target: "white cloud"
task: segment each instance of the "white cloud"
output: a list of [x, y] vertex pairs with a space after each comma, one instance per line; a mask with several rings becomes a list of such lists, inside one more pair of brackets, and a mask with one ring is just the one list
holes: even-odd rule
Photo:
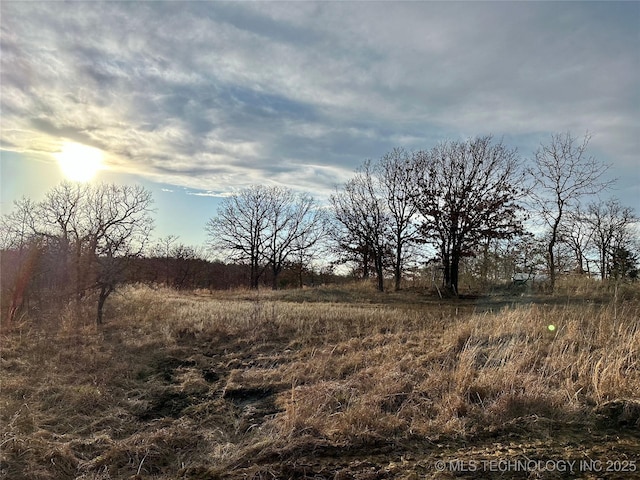
[[578, 136], [588, 130], [594, 133], [593, 146], [605, 159], [628, 169], [638, 162], [640, 61], [637, 50], [638, 3], [437, 3], [433, 2], [237, 3], [33, 3], [3, 2], [2, 8], [2, 148], [18, 151], [54, 151], [66, 138], [104, 149], [110, 169], [134, 172], [159, 182], [221, 195], [252, 183], [279, 182], [324, 196], [365, 158], [377, 158], [393, 147], [427, 148], [440, 139], [488, 133], [506, 137], [522, 150], [547, 139], [551, 132], [571, 130]]

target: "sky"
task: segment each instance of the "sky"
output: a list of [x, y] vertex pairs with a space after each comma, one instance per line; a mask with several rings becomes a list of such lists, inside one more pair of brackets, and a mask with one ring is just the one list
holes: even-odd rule
[[222, 198], [253, 184], [283, 185], [325, 201], [367, 159], [377, 159], [395, 147], [427, 150], [442, 140], [461, 140], [489, 133], [517, 150], [525, 163], [553, 133], [571, 132], [576, 137], [591, 133], [589, 153], [611, 166], [607, 176], [618, 179], [614, 194], [625, 205], [640, 208], [640, 2], [69, 2], [15, 2], [4, 0], [0, 4], [0, 210], [5, 214], [22, 195], [37, 200], [66, 177], [57, 160], [70, 142], [98, 149], [103, 155], [102, 168], [93, 181], [141, 184], [152, 192], [157, 210], [155, 236], [177, 235], [184, 244], [199, 245], [207, 241], [204, 225], [216, 212]]

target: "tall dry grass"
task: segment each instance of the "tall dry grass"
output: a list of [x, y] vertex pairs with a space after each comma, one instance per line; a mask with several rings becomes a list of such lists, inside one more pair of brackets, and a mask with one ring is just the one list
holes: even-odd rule
[[[619, 397], [637, 397], [640, 390], [640, 331], [637, 324], [638, 307], [622, 309], [617, 322], [612, 321], [611, 307], [544, 307], [531, 306], [494, 314], [475, 315], [450, 323], [435, 337], [432, 332], [398, 332], [347, 339], [309, 359], [301, 370], [296, 367], [286, 372], [298, 386], [281, 399], [284, 406], [283, 429], [289, 434], [311, 432], [333, 439], [357, 440], [364, 436], [375, 438], [413, 434], [432, 436], [448, 433], [464, 435], [495, 427], [524, 416], [533, 415], [555, 419], [577, 418], [592, 406]], [[552, 334], [547, 327], [552, 323], [558, 328]]]
[[0, 470], [14, 479], [128, 478], [132, 475], [151, 475], [155, 478], [207, 478], [230, 475], [235, 469], [309, 443], [351, 447], [445, 438], [469, 438], [524, 428], [549, 428], [545, 422], [591, 422], [599, 405], [620, 398], [640, 400], [640, 304], [636, 287], [625, 287], [623, 299], [587, 303], [563, 293], [547, 299], [518, 298], [519, 306], [490, 309], [426, 299], [414, 294], [380, 294], [362, 287], [285, 292], [186, 293], [136, 286], [114, 294], [106, 325], [100, 329], [61, 311], [56, 330], [29, 328], [28, 324], [2, 335], [0, 402]]
[[[395, 434], [466, 433], [502, 423], [527, 414], [564, 418], [582, 414], [583, 410], [617, 397], [637, 397], [640, 387], [640, 358], [639, 307], [637, 302], [551, 305], [528, 304], [491, 313], [459, 314], [449, 305], [433, 308], [357, 303], [283, 303], [278, 292], [244, 293], [244, 299], [211, 303], [204, 300], [178, 301], [174, 315], [161, 326], [169, 339], [187, 335], [213, 337], [217, 335], [238, 336], [257, 343], [280, 341], [288, 361], [245, 369], [244, 376], [292, 386], [278, 400], [283, 412], [276, 420], [285, 436], [312, 431], [328, 438], [353, 440], [357, 437], [384, 437]], [[171, 295], [162, 297], [171, 302]]]

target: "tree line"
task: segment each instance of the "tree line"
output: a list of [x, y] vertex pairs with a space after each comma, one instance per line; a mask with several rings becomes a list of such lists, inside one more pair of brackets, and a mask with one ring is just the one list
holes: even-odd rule
[[552, 291], [559, 272], [572, 271], [582, 274], [597, 274], [602, 278], [633, 278], [637, 277], [638, 219], [634, 211], [614, 198], [604, 201], [597, 196], [613, 184], [604, 177], [609, 167], [588, 154], [589, 135], [577, 139], [569, 133], [552, 135], [549, 142], [540, 146], [527, 166], [515, 150], [490, 136], [444, 141], [427, 150], [410, 151], [396, 147], [376, 161], [366, 160], [348, 181], [336, 189], [325, 206], [306, 193], [297, 193], [287, 188], [255, 185], [227, 197], [206, 224], [209, 250], [220, 260], [211, 263], [203, 249], [181, 245], [173, 235], [150, 245], [154, 209], [151, 193], [139, 186], [73, 184], [65, 182], [53, 189], [38, 203], [26, 198], [16, 202], [13, 212], [2, 217], [1, 232], [3, 259], [3, 306], [11, 320], [24, 305], [25, 294], [36, 289], [42, 298], [80, 304], [88, 298], [96, 302], [96, 321], [101, 324], [105, 302], [120, 281], [135, 280], [162, 283], [178, 288], [219, 288], [222, 277], [228, 285], [244, 282], [252, 289], [266, 282], [278, 289], [285, 271], [291, 282], [302, 286], [304, 275], [314, 271], [314, 265], [347, 265], [362, 278], [375, 277], [378, 290], [384, 290], [386, 277], [393, 278], [393, 288], [400, 289], [410, 264], [437, 266], [444, 290], [455, 296], [459, 294], [461, 262], [478, 265], [478, 275], [487, 279], [490, 257], [496, 265], [500, 256], [514, 259], [510, 273], [546, 273]]
[[[454, 295], [458, 295], [461, 260], [487, 253], [489, 244], [503, 242], [526, 244], [529, 251], [544, 250], [543, 261], [535, 263], [530, 255], [515, 267], [530, 275], [544, 271], [549, 279], [549, 289], [553, 290], [558, 271], [589, 273], [597, 270], [602, 277], [636, 277], [637, 230], [632, 229], [638, 220], [632, 208], [622, 206], [617, 198], [604, 201], [595, 198], [614, 183], [603, 178], [609, 167], [587, 153], [589, 134], [579, 139], [567, 133], [552, 135], [549, 143], [540, 145], [529, 165], [525, 166], [516, 151], [489, 135], [463, 141], [445, 141], [428, 150], [408, 151], [402, 148], [393, 149], [375, 162], [366, 160], [350, 179], [330, 197], [330, 208], [322, 209], [308, 196], [299, 197], [278, 187], [253, 186], [227, 199], [208, 225], [210, 244], [219, 252], [225, 252], [237, 261], [251, 263], [253, 288], [265, 268], [273, 268], [274, 288], [277, 284], [277, 271], [284, 262], [296, 258], [309, 260], [327, 250], [337, 264], [352, 264], [364, 279], [375, 275], [378, 289], [383, 291], [386, 276], [392, 275], [395, 290], [400, 289], [407, 263], [418, 254], [430, 250], [441, 270], [444, 289]], [[566, 264], [567, 248], [576, 262], [572, 267]], [[529, 231], [534, 220], [538, 220], [537, 238]]]

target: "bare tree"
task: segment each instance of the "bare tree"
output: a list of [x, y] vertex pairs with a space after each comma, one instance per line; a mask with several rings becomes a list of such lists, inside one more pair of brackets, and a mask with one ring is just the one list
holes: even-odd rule
[[350, 181], [345, 184], [342, 189], [330, 197], [335, 218], [341, 230], [338, 236], [341, 248], [360, 254], [363, 264], [364, 275], [365, 279], [368, 271], [368, 263], [372, 259], [377, 277], [377, 287], [379, 291], [384, 291], [384, 272], [385, 262], [389, 252], [389, 231], [390, 225], [388, 211], [373, 178], [371, 165], [368, 160]]
[[573, 253], [575, 261], [575, 269], [578, 274], [591, 273], [589, 253], [592, 248], [593, 230], [587, 221], [586, 215], [578, 204], [575, 209], [567, 212], [566, 219], [559, 227], [558, 232], [558, 240], [568, 246]]
[[83, 264], [87, 239], [87, 226], [85, 221], [86, 213], [82, 211], [86, 206], [87, 188], [81, 184], [68, 182], [64, 182], [46, 192], [44, 200], [38, 204], [36, 209], [37, 217], [32, 223], [33, 233], [46, 239], [48, 250], [55, 250], [59, 264], [65, 266], [60, 271], [61, 278], [57, 281], [62, 291], [60, 292], [64, 297], [69, 289], [73, 290], [77, 301], [81, 300], [90, 286], [86, 277], [88, 270]]
[[533, 183], [531, 196], [542, 218], [549, 230], [547, 246], [548, 265], [551, 291], [554, 287], [556, 278], [556, 247], [559, 237], [560, 226], [568, 211], [575, 209], [582, 197], [598, 193], [609, 186], [611, 182], [601, 180], [609, 167], [586, 153], [590, 137], [587, 133], [580, 142], [568, 132], [564, 134], [552, 134], [550, 144], [542, 144], [536, 152], [533, 164], [529, 170]]
[[98, 292], [97, 324], [102, 324], [103, 308], [106, 300], [120, 282], [127, 265], [126, 259], [141, 255], [153, 227], [153, 221], [151, 217], [151, 205], [153, 201], [150, 192], [140, 186], [135, 186], [108, 184], [101, 184], [88, 190], [86, 207], [83, 212], [83, 216], [88, 226], [89, 256], [97, 262], [98, 266], [95, 282]]
[[324, 237], [328, 237], [328, 227], [329, 229], [328, 219], [326, 215], [323, 221], [324, 225], [316, 232], [303, 233], [295, 242], [294, 251], [292, 255], [292, 260], [288, 263], [295, 269], [297, 276], [297, 281], [299, 288], [303, 288], [304, 284], [304, 273], [307, 272], [311, 273], [311, 279], [313, 284], [313, 260], [319, 253], [322, 247], [322, 242], [318, 241], [312, 247], [304, 248], [308, 244], [309, 245], [311, 238], [319, 233]]
[[151, 255], [156, 257], [162, 260], [164, 275], [163, 283], [167, 286], [169, 286], [171, 282], [171, 265], [175, 247], [174, 245], [177, 241], [179, 237], [174, 235], [169, 235], [159, 239], [156, 244], [152, 248]]
[[630, 228], [632, 224], [639, 221], [632, 208], [622, 206], [617, 199], [613, 198], [605, 202], [593, 202], [588, 205], [587, 213], [585, 220], [591, 228], [595, 246], [598, 252], [598, 262], [601, 278], [605, 279], [609, 273], [613, 262], [614, 254], [623, 248], [627, 248], [631, 245], [633, 236]]
[[369, 279], [371, 271], [371, 259], [372, 255], [371, 248], [367, 240], [359, 231], [356, 227], [359, 225], [353, 211], [348, 209], [344, 197], [339, 197], [346, 192], [338, 191], [331, 199], [333, 213], [332, 224], [328, 232], [328, 236], [330, 240], [329, 250], [335, 258], [332, 263], [334, 265], [353, 264], [352, 274], [363, 279]]
[[176, 289], [196, 288], [198, 279], [203, 270], [204, 255], [199, 247], [194, 247], [179, 243], [172, 248], [171, 253], [171, 259], [174, 264], [172, 284]]
[[219, 252], [223, 252], [232, 260], [250, 264], [250, 288], [254, 289], [258, 288], [259, 279], [266, 267], [262, 261], [268, 223], [268, 214], [270, 206], [269, 191], [266, 187], [258, 186], [251, 186], [225, 199], [217, 212], [217, 216], [210, 219], [206, 225], [206, 229], [209, 235], [211, 248]]
[[267, 268], [271, 267], [273, 287], [277, 288], [278, 277], [287, 261], [297, 252], [301, 252], [314, 246], [324, 233], [323, 226], [324, 215], [313, 198], [307, 195], [297, 195], [284, 188], [278, 187], [252, 186], [225, 200], [219, 209], [217, 216], [209, 220], [207, 227], [212, 247], [220, 252], [226, 252], [233, 260], [250, 263], [251, 275], [250, 284], [251, 288], [258, 288], [259, 279]]
[[45, 273], [61, 297], [74, 296], [78, 303], [88, 292], [98, 292], [98, 302], [96, 320], [99, 325], [102, 321], [105, 301], [121, 279], [121, 274], [126, 265], [125, 258], [140, 254], [153, 225], [150, 206], [152, 202], [151, 194], [140, 186], [122, 186], [107, 184], [93, 185], [64, 182], [46, 193], [44, 200], [38, 204], [26, 200], [16, 204], [16, 210], [9, 219], [15, 227], [19, 222], [24, 233], [26, 228], [30, 237], [38, 239], [48, 254], [51, 268]]
[[302, 256], [320, 241], [325, 234], [325, 213], [311, 196], [304, 194], [296, 195], [286, 188], [274, 187], [269, 190], [270, 204], [268, 215], [265, 247], [262, 255], [270, 266], [272, 275], [272, 286], [274, 290], [278, 288], [278, 278], [288, 261], [296, 256]]
[[458, 295], [459, 264], [462, 257], [472, 253], [487, 239], [506, 239], [522, 232], [521, 208], [517, 202], [523, 193], [520, 183], [517, 153], [500, 143], [494, 143], [490, 135], [463, 142], [456, 141], [441, 143], [428, 152], [417, 152], [414, 159], [416, 174], [412, 198], [423, 220], [421, 230], [425, 240], [438, 248], [444, 271], [444, 285], [454, 294]]
[[377, 180], [380, 184], [380, 189], [386, 203], [389, 214], [389, 227], [391, 231], [392, 239], [394, 278], [395, 291], [400, 290], [404, 264], [406, 259], [407, 251], [406, 247], [416, 242], [418, 238], [416, 219], [417, 208], [416, 203], [412, 201], [411, 195], [412, 181], [414, 172], [412, 155], [403, 148], [396, 148], [383, 156], [380, 161], [376, 164], [375, 169]]
[[28, 246], [34, 239], [36, 228], [36, 219], [38, 216], [38, 205], [28, 197], [24, 197], [19, 200], [14, 202], [14, 207], [13, 211], [0, 217], [0, 247], [4, 250], [21, 250]]

